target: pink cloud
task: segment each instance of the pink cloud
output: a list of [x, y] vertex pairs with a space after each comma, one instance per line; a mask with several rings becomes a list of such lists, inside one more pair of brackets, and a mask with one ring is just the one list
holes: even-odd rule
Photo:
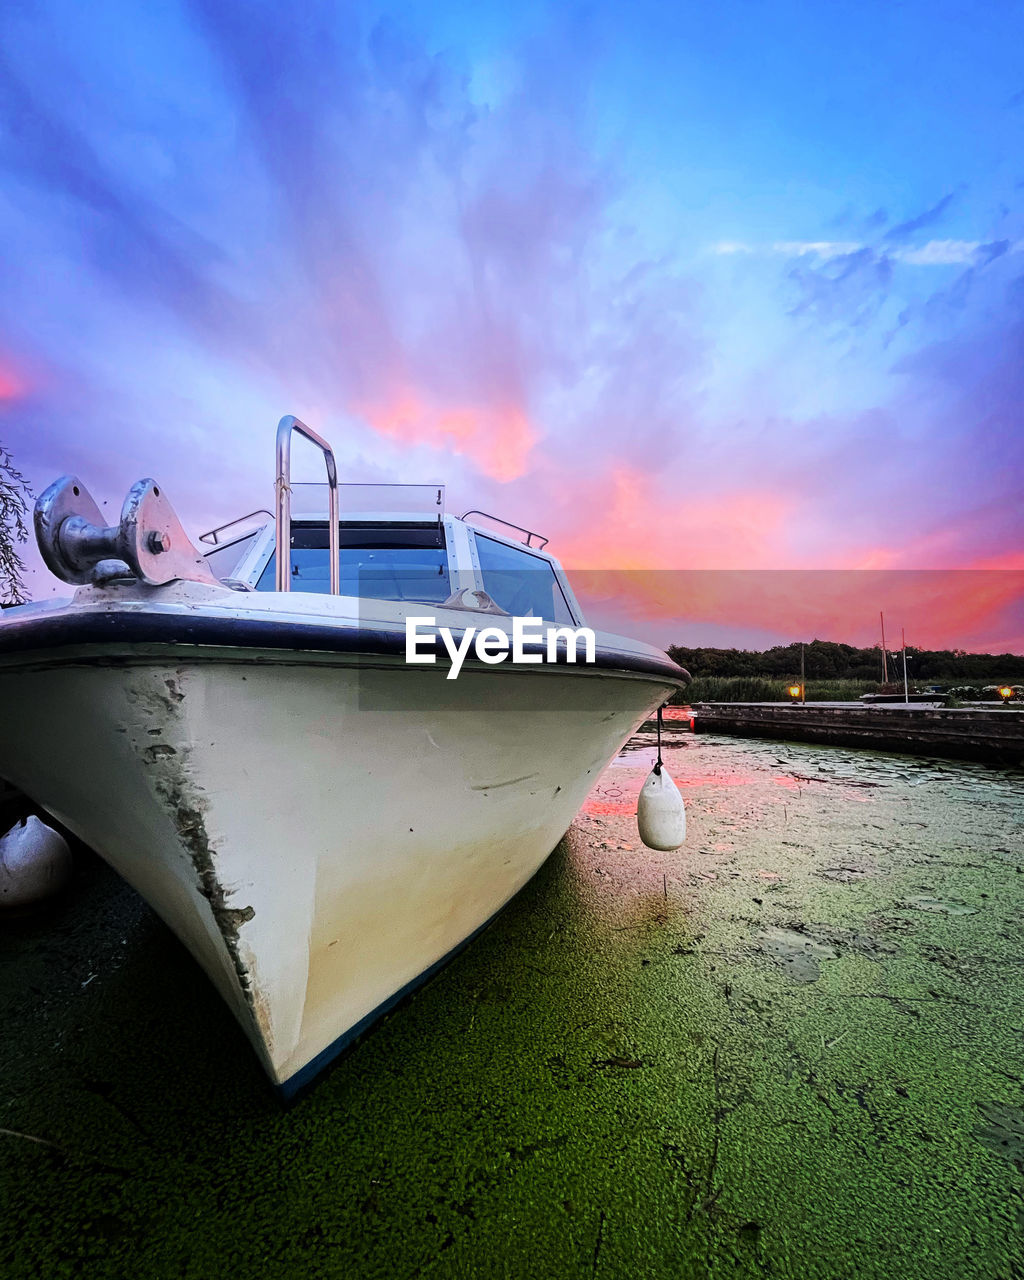
[[27, 383], [23, 376], [16, 372], [10, 362], [0, 357], [0, 402], [12, 401], [23, 397], [27, 391]]
[[380, 434], [414, 444], [427, 444], [468, 458], [488, 477], [501, 482], [514, 480], [525, 473], [530, 452], [537, 440], [537, 435], [523, 409], [513, 405], [480, 404], [439, 406], [413, 391], [404, 390], [375, 402], [364, 402], [353, 407]]
[[878, 641], [880, 610], [885, 612], [891, 638], [898, 642], [900, 626], [906, 628], [908, 644], [929, 648], [986, 649], [998, 638], [1002, 647], [1024, 647], [1024, 619], [1019, 614], [1024, 595], [1024, 570], [719, 570], [683, 570], [582, 571], [571, 574], [578, 594], [595, 617], [610, 607], [619, 620], [647, 630], [653, 622], [666, 642], [680, 636], [680, 629], [711, 625], [768, 631], [785, 640], [819, 638], [863, 645]]
[[586, 571], [675, 569], [692, 566], [708, 569], [768, 567], [785, 558], [787, 522], [793, 510], [794, 500], [786, 494], [743, 485], [731, 490], [709, 492], [698, 485], [683, 487], [662, 484], [658, 477], [618, 461], [601, 474], [588, 480], [565, 475], [564, 482], [573, 499], [572, 522], [557, 534], [558, 553], [568, 566]]

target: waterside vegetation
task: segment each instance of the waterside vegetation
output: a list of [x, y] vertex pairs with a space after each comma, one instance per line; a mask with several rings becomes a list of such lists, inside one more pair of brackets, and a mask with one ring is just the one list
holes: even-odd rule
[[[686, 693], [686, 701], [789, 701], [789, 686], [800, 683], [802, 646], [805, 698], [814, 701], [847, 701], [883, 691], [902, 692], [902, 652], [888, 652], [888, 685], [883, 685], [881, 645], [865, 648], [816, 639], [803, 645], [798, 642], [761, 651], [703, 647], [669, 646], [668, 654], [688, 670], [694, 678]], [[971, 653], [964, 650], [928, 650], [907, 646], [908, 683], [912, 689], [935, 689], [960, 697], [999, 700], [995, 687], [1024, 685], [1024, 655]]]
[[28, 535], [27, 521], [30, 493], [25, 477], [15, 467], [11, 455], [0, 441], [0, 606], [24, 603], [25, 598], [23, 582], [25, 566], [18, 552], [18, 545], [26, 543]]
[[[791, 683], [798, 683], [799, 676], [771, 679], [766, 677], [746, 676], [736, 677], [695, 675], [682, 698], [688, 702], [720, 701], [741, 702], [790, 701], [792, 696], [788, 691]], [[806, 680], [805, 699], [812, 701], [854, 701], [866, 694], [878, 692], [879, 682], [852, 680]]]

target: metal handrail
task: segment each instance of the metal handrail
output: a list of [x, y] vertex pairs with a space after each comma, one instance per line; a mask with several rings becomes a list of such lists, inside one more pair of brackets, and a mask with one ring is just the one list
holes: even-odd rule
[[329, 551], [330, 595], [340, 595], [340, 540], [339, 523], [340, 517], [336, 461], [332, 449], [322, 437], [292, 415], [285, 415], [278, 425], [276, 441], [276, 591], [290, 592], [291, 485], [290, 480], [291, 436], [295, 431], [320, 448], [325, 458], [329, 491]]
[[199, 540], [216, 546], [220, 544], [219, 536], [226, 530], [251, 519], [256, 515], [264, 514], [273, 519], [273, 513], [262, 507], [208, 531], [200, 536]]
[[[479, 515], [522, 533], [526, 534], [526, 546], [532, 549], [542, 550], [550, 540], [536, 532], [515, 524], [502, 518], [478, 509], [471, 509], [463, 514], [461, 518], [464, 522], [470, 515]], [[540, 540], [537, 547], [533, 549], [531, 541], [534, 536]]]

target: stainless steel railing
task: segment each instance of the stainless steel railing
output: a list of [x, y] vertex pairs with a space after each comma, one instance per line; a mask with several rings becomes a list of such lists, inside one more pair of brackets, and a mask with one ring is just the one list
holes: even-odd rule
[[[270, 518], [274, 518], [274, 513], [262, 507], [239, 517], [235, 518], [223, 524], [200, 535], [199, 541], [217, 546], [222, 542], [221, 536], [225, 531], [254, 518], [259, 515], [266, 515]], [[240, 537], [244, 535], [236, 535]]]
[[[471, 509], [463, 514], [461, 518], [464, 522], [472, 515], [482, 516], [504, 526], [515, 530], [526, 535], [525, 544], [528, 548], [542, 550], [548, 544], [549, 539], [538, 533], [478, 509]], [[536, 548], [533, 548], [532, 538], [536, 536], [539, 540]]]
[[292, 415], [285, 415], [278, 425], [276, 441], [276, 591], [290, 592], [291, 572], [291, 501], [290, 460], [292, 435], [295, 431], [320, 448], [325, 458], [329, 491], [329, 511], [328, 515], [330, 594], [340, 595], [340, 569], [339, 500], [336, 462], [332, 449], [322, 437]]

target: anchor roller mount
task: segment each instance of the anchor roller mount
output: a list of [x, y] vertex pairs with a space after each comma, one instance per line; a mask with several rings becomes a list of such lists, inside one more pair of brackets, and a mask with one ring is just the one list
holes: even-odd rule
[[64, 476], [49, 486], [36, 501], [34, 516], [36, 539], [44, 562], [55, 576], [74, 585], [101, 585], [119, 578], [134, 578], [150, 586], [160, 586], [179, 579], [222, 586], [185, 532], [169, 502], [153, 479], [142, 479], [132, 486], [124, 502], [119, 525], [107, 526], [94, 499], [76, 476]]

